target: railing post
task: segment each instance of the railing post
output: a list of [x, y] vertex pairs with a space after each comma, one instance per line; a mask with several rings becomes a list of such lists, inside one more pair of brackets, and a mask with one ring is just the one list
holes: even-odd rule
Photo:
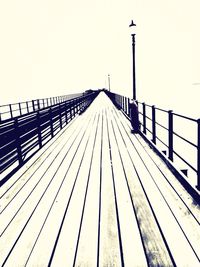
[[126, 99], [128, 100], [127, 103], [127, 114], [130, 119], [130, 98]]
[[75, 107], [74, 99], [72, 99], [72, 118], [74, 118], [75, 114], [75, 108], [74, 105]]
[[76, 99], [76, 115], [78, 113], [79, 107], [79, 99]]
[[146, 134], [146, 106], [144, 102], [142, 103], [143, 111], [143, 133]]
[[49, 111], [49, 116], [50, 126], [51, 136], [53, 139], [54, 135], [53, 124], [53, 120], [52, 115], [53, 117], [52, 109], [50, 106]]
[[128, 98], [124, 97], [124, 111], [127, 115], [127, 99]]
[[13, 118], [12, 105], [10, 103], [9, 106], [11, 118]]
[[22, 115], [21, 104], [22, 103], [19, 103], [19, 107], [20, 117]]
[[35, 104], [33, 99], [32, 101], [32, 106], [34, 113], [35, 111]]
[[28, 113], [29, 113], [29, 109], [28, 102], [26, 102], [27, 112]]
[[173, 111], [171, 110], [168, 111], [168, 117], [169, 115], [168, 120], [168, 154], [169, 152], [168, 157], [172, 162], [173, 160]]
[[126, 113], [128, 116], [128, 98], [126, 96]]
[[79, 97], [76, 101], [76, 112], [78, 115], [79, 111], [80, 105], [79, 107], [80, 103], [80, 101]]
[[79, 114], [83, 113], [82, 112], [82, 106], [83, 108], [82, 101], [82, 97], [80, 97], [79, 100]]
[[38, 111], [40, 108], [40, 102], [38, 98], [37, 101]]
[[73, 103], [74, 107], [73, 105], [74, 116], [72, 117], [75, 117], [76, 113], [76, 99], [74, 99]]
[[38, 140], [39, 148], [42, 148], [42, 138], [41, 129], [40, 116], [39, 109], [37, 112], [37, 118], [36, 116], [37, 121], [38, 133]]
[[200, 119], [198, 119], [197, 122], [197, 185], [196, 187], [199, 191], [200, 189]]
[[20, 165], [21, 167], [23, 163], [22, 154], [21, 145], [20, 138], [19, 127], [18, 118], [15, 118], [14, 120], [15, 136], [16, 140], [15, 138], [17, 152], [18, 156], [19, 167]]
[[155, 145], [156, 143], [156, 110], [154, 104], [152, 107], [152, 141]]
[[65, 118], [66, 126], [68, 124], [68, 120], [67, 109], [67, 103], [65, 101], [64, 105], [65, 109]]
[[62, 129], [63, 128], [62, 123], [62, 113], [61, 104], [59, 102], [59, 113], [60, 125], [60, 129]]
[[69, 104], [70, 106], [70, 120], [72, 120], [72, 115], [73, 117], [72, 110], [73, 100], [70, 100]]

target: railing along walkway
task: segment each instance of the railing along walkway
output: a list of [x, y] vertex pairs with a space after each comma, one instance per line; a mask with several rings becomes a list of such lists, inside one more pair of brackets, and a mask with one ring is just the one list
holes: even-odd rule
[[167, 167], [149, 147], [140, 136], [131, 134], [130, 123], [120, 111], [116, 109], [106, 95], [102, 92], [85, 112], [73, 120], [53, 139], [34, 156], [0, 188], [1, 215], [0, 234], [0, 266], [10, 266], [97, 266], [188, 266], [195, 267], [199, 266], [200, 246], [199, 207], [179, 183]]

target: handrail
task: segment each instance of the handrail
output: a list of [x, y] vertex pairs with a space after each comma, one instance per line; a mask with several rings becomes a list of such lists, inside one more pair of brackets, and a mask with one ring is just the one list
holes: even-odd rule
[[[138, 109], [140, 124], [142, 128], [140, 131], [142, 133], [161, 151], [163, 145], [165, 150], [163, 152], [166, 156], [169, 162], [177, 163], [179, 161], [192, 171], [193, 171], [197, 179], [196, 186], [197, 189], [200, 190], [200, 119], [196, 119], [192, 118], [179, 114], [175, 113], [171, 110], [167, 110], [159, 108], [155, 106], [150, 105], [143, 102], [136, 101], [138, 105]], [[122, 109], [125, 114], [130, 118], [130, 109], [129, 105], [130, 101], [130, 98], [120, 95], [105, 91], [112, 101], [118, 108]], [[174, 127], [178, 127], [178, 123], [174, 121], [177, 118], [183, 122], [185, 128], [190, 127], [189, 123], [192, 124], [193, 128], [196, 129], [196, 140], [190, 140], [181, 134], [176, 132]], [[193, 162], [189, 161], [186, 157], [189, 153], [186, 152], [192, 150], [195, 155], [195, 167]], [[178, 142], [183, 142], [184, 146], [190, 146], [188, 147], [184, 147], [184, 153], [177, 152], [177, 147]], [[158, 110], [164, 120], [164, 115], [168, 125], [163, 125], [163, 122], [158, 121]], [[149, 113], [147, 116], [147, 109], [149, 109]], [[165, 137], [165, 141], [162, 139]]]
[[45, 108], [36, 110], [33, 112], [6, 120], [0, 123], [0, 177], [1, 175], [0, 184], [1, 185], [6, 182], [13, 173], [14, 173], [23, 165], [40, 149], [46, 144], [64, 127], [78, 114], [82, 113], [92, 102], [100, 92], [96, 91], [92, 93], [83, 95]]
[[78, 93], [76, 94], [72, 94], [61, 96], [52, 97], [39, 99], [35, 99], [33, 100], [20, 102], [8, 104], [0, 105], [0, 122], [16, 117], [43, 109], [57, 104], [62, 103], [68, 100], [79, 97], [84, 95], [86, 93]]

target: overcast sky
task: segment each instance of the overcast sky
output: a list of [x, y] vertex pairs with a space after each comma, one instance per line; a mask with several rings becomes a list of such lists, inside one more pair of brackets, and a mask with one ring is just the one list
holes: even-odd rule
[[200, 0], [83, 0], [7, 0], [0, 2], [0, 87], [1, 96], [0, 104], [9, 102], [20, 101], [28, 99], [60, 95], [83, 91], [90, 88], [100, 88], [108, 86], [107, 75], [111, 75], [111, 90], [132, 97], [131, 56], [131, 32], [128, 26], [132, 18], [136, 23], [136, 60], [137, 94], [139, 100], [154, 104], [167, 106], [171, 103], [173, 109], [174, 102], [189, 102], [188, 97], [197, 103], [200, 93]]

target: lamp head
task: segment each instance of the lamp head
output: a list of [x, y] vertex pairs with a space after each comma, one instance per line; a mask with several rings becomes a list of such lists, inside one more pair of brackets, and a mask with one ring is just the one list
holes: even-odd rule
[[136, 26], [136, 25], [133, 21], [132, 19], [131, 22], [129, 26], [129, 27]]

